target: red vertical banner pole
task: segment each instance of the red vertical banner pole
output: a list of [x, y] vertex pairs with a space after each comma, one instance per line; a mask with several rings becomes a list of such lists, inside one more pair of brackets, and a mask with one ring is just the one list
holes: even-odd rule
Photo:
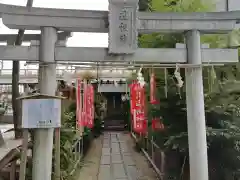
[[135, 108], [136, 104], [136, 82], [132, 82], [134, 83], [130, 84], [130, 102], [131, 114], [133, 115], [134, 112], [133, 112]]
[[94, 97], [95, 93], [94, 91], [94, 87], [95, 86], [91, 85], [91, 111], [92, 111], [91, 115], [92, 127], [91, 128], [95, 127], [94, 126], [95, 111], [94, 101], [95, 101]]
[[86, 117], [86, 113], [87, 99], [87, 84], [86, 80], [84, 80], [83, 85], [83, 102], [82, 113], [81, 118], [82, 116], [82, 126], [84, 126], [85, 127], [87, 123], [86, 124], [87, 120]]
[[[159, 104], [159, 102], [156, 98], [156, 78], [154, 73], [152, 72], [150, 75], [150, 103], [154, 105]], [[164, 130], [164, 124], [162, 122], [161, 118], [157, 117], [152, 117], [152, 131], [163, 130]]]
[[131, 100], [130, 98], [131, 108], [132, 117], [133, 130], [137, 133], [145, 134], [147, 129], [147, 124], [146, 115], [147, 109], [146, 111], [145, 93], [145, 87], [140, 85], [140, 84], [135, 81], [130, 85], [130, 94]]
[[132, 116], [133, 112], [133, 84], [130, 84], [129, 87], [130, 91], [129, 95], [130, 93], [130, 112]]
[[152, 130], [155, 131], [163, 131], [165, 127], [164, 128], [164, 124], [163, 124], [161, 119], [159, 118], [153, 118], [152, 121]]
[[141, 87], [139, 83], [138, 82], [135, 86], [134, 91], [135, 89], [136, 98], [135, 113], [134, 122], [134, 126], [135, 132], [140, 133], [141, 133], [142, 127], [141, 118], [142, 120], [142, 98]]
[[131, 120], [131, 129], [134, 130], [135, 120], [135, 115], [136, 111], [135, 113], [136, 99], [136, 90], [135, 88], [136, 84], [134, 80], [131, 85], [130, 83], [130, 104]]
[[146, 134], [147, 127], [146, 112], [145, 95], [145, 87], [140, 85], [141, 84], [137, 83], [134, 89], [136, 97], [136, 104], [134, 110], [134, 131], [141, 134]]
[[86, 84], [85, 91], [85, 96], [86, 100], [85, 105], [85, 126], [87, 126], [88, 128], [89, 124], [89, 112], [90, 114], [89, 107], [90, 102], [89, 89], [89, 84]]
[[87, 117], [87, 127], [89, 128], [93, 128], [94, 124], [94, 90], [92, 85], [90, 83], [87, 87], [87, 107], [86, 105], [87, 111], [86, 109]]
[[80, 79], [77, 79], [76, 82], [76, 113], [77, 127], [79, 127], [82, 123], [81, 124], [82, 119], [81, 116], [82, 106], [81, 91], [81, 86], [82, 84]]
[[139, 87], [138, 89], [139, 84], [135, 82], [133, 84], [133, 96], [132, 94], [133, 98], [133, 102], [132, 107], [133, 105], [132, 109], [133, 107], [133, 130], [136, 132], [138, 132], [138, 126], [139, 110], [139, 104], [140, 106], [139, 97]]

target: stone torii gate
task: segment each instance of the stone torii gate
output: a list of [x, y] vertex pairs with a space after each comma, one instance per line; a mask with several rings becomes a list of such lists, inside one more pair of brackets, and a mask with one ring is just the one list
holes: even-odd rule
[[[10, 46], [4, 47], [0, 46], [0, 58], [7, 60], [18, 60], [39, 61], [40, 65], [39, 77], [40, 79], [40, 92], [44, 94], [54, 95], [56, 86], [56, 72], [55, 63], [63, 61], [82, 62], [96, 61], [103, 62], [129, 62], [133, 61], [137, 63], [174, 63], [187, 63], [186, 76], [187, 110], [190, 165], [190, 176], [191, 180], [208, 180], [208, 173], [207, 150], [205, 121], [204, 102], [202, 74], [202, 63], [212, 64], [217, 63], [233, 63], [238, 62], [238, 54], [236, 49], [207, 49], [201, 48], [200, 33], [226, 33], [234, 29], [236, 23], [240, 18], [240, 12], [187, 13], [160, 13], [138, 12], [138, 0], [109, 0], [109, 12], [105, 11], [70, 10], [60, 9], [34, 8], [29, 9], [24, 7], [10, 6], [0, 4], [0, 10], [3, 22], [7, 27], [15, 29], [41, 30], [41, 41], [40, 46], [30, 47], [16, 47]], [[51, 180], [52, 157], [53, 137], [53, 129], [41, 129], [36, 131], [35, 135], [33, 165], [33, 179], [38, 180], [44, 179]], [[57, 39], [56, 35], [57, 31], [94, 32], [109, 32], [109, 48], [95, 48], [57, 47], [55, 46]], [[141, 49], [137, 48], [137, 37], [138, 33], [152, 33], [154, 32], [169, 33], [176, 32], [185, 34], [186, 40], [186, 48], [180, 49]]]

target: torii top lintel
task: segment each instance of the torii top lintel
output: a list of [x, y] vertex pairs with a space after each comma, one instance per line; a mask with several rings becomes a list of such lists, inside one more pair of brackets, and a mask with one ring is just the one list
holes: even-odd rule
[[[10, 44], [14, 44], [16, 38], [16, 34], [0, 34], [0, 42], [8, 42]], [[40, 34], [24, 34], [24, 36], [23, 41], [28, 42], [35, 40], [40, 40]], [[58, 35], [58, 39], [59, 41], [63, 41], [68, 40], [66, 39], [70, 37], [73, 35], [69, 32], [59, 32]]]
[[[2, 15], [3, 23], [10, 28], [15, 29], [23, 28], [31, 30], [39, 29], [44, 26], [51, 26], [63, 31], [88, 32], [109, 32], [108, 25], [109, 25], [108, 18], [108, 11], [100, 11], [78, 10], [61, 9], [41, 8], [30, 8], [19, 6], [15, 6], [3, 4], [0, 4], [0, 14]], [[159, 13], [141, 12], [137, 12], [137, 30], [142, 33], [163, 32], [181, 32], [189, 30], [196, 29], [206, 33], [217, 32], [215, 33], [230, 31], [235, 28], [236, 21], [240, 19], [240, 11], [235, 11], [231, 12], [218, 12], [196, 13]]]

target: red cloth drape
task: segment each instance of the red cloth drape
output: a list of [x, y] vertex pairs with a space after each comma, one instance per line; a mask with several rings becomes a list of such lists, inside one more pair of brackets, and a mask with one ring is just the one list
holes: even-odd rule
[[156, 82], [155, 75], [156, 74], [152, 73], [150, 79], [150, 103], [153, 104], [158, 104], [159, 103], [156, 98]]

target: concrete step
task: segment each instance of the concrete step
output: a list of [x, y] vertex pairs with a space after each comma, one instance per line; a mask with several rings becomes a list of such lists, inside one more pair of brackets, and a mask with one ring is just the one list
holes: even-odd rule
[[125, 130], [124, 126], [107, 126], [103, 128], [105, 129], [103, 130], [108, 131], [124, 131]]
[[125, 125], [124, 120], [118, 120], [112, 119], [114, 120], [105, 120], [104, 123], [104, 128], [105, 130], [114, 131], [121, 131], [125, 130]]
[[125, 123], [123, 122], [104, 122], [104, 125], [117, 125], [122, 126], [120, 125], [125, 125]]

